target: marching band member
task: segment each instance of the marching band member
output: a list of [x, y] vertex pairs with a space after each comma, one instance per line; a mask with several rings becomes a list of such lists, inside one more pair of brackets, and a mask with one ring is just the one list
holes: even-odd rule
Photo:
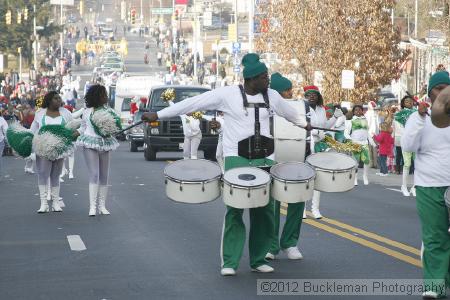
[[[284, 199], [275, 199], [279, 201], [274, 201], [274, 205], [275, 209], [274, 214], [274, 236], [271, 247], [265, 258], [268, 259], [275, 259], [275, 256], [280, 252], [280, 247], [287, 255], [288, 259], [302, 259], [303, 257], [297, 246], [301, 227], [303, 213], [305, 206], [305, 202], [293, 203], [288, 204], [286, 219], [281, 236], [279, 239], [280, 212], [280, 202]], [[278, 73], [274, 73], [271, 77], [270, 88], [277, 91], [286, 101], [293, 98], [292, 82]], [[305, 106], [304, 101], [291, 101], [293, 107], [298, 108], [293, 104]], [[296, 132], [297, 128], [293, 125], [288, 132]]]
[[[47, 185], [50, 180], [51, 192], [52, 210], [56, 212], [61, 212], [62, 210], [59, 204], [60, 183], [59, 178], [63, 166], [64, 158], [60, 158], [53, 161], [48, 160], [36, 154], [36, 165], [38, 176], [38, 184], [41, 203], [38, 213], [44, 213], [49, 211], [49, 208], [47, 200]], [[57, 92], [52, 91], [45, 94], [43, 102], [42, 109], [37, 112], [34, 120], [31, 126], [31, 130], [35, 136], [44, 125], [63, 125], [72, 120], [72, 116], [70, 112], [61, 106], [61, 98]], [[78, 131], [73, 134], [78, 135]]]
[[200, 127], [200, 119], [196, 118], [191, 114], [187, 114], [185, 115], [181, 115], [180, 117], [182, 121], [183, 131], [184, 135], [183, 152], [183, 159], [197, 159], [198, 154], [198, 150], [202, 137], [202, 133]]
[[[225, 170], [247, 166], [269, 166], [275, 163], [269, 157], [262, 157], [267, 153], [270, 146], [270, 110], [298, 125], [310, 129], [310, 125], [298, 116], [289, 104], [274, 90], [268, 89], [269, 85], [268, 69], [265, 64], [260, 62], [258, 54], [251, 53], [244, 56], [242, 62], [244, 66], [244, 86], [231, 86], [219, 88], [179, 102], [156, 113], [154, 112], [144, 113], [143, 120], [148, 121], [154, 121], [159, 118], [164, 119], [196, 111], [219, 110], [224, 113], [224, 122], [226, 126], [223, 135], [223, 149], [225, 160]], [[250, 232], [249, 243], [250, 265], [253, 272], [274, 272], [273, 268], [268, 265], [265, 256], [270, 248], [273, 235], [273, 198], [268, 202], [268, 206], [250, 209]], [[245, 241], [246, 231], [242, 216], [244, 210], [231, 207], [227, 207], [224, 222], [221, 249], [222, 267], [221, 272], [222, 276], [235, 275], [242, 253]], [[244, 144], [259, 134], [269, 145], [263, 145], [264, 149], [249, 149], [253, 153], [259, 153], [261, 158], [249, 159], [243, 156], [244, 152], [239, 145], [240, 141]]]
[[[323, 105], [323, 98], [319, 91], [318, 87], [314, 86], [304, 86], [305, 98], [309, 100], [311, 124], [313, 126], [325, 128], [330, 128], [334, 126], [337, 119], [343, 115], [341, 109], [336, 108], [334, 112], [333, 117], [328, 120], [326, 116], [326, 111]], [[315, 129], [311, 131], [310, 148], [311, 153], [323, 152], [328, 148], [327, 144], [323, 140], [325, 137], [325, 131]], [[311, 211], [314, 218], [318, 219], [322, 218], [319, 208], [320, 204], [320, 191], [314, 191], [311, 207]]]
[[[367, 120], [363, 112], [363, 105], [355, 105], [352, 110], [353, 116], [351, 122], [351, 126], [346, 127], [345, 135], [347, 139], [349, 139], [354, 143], [361, 145], [362, 149], [361, 153], [352, 153], [357, 162], [362, 161], [364, 165], [363, 172], [363, 177], [364, 185], [369, 185], [368, 176], [369, 164], [370, 162], [368, 145], [369, 143], [376, 148], [376, 145], [372, 138], [369, 134], [369, 129]], [[358, 185], [357, 176], [355, 176], [355, 185]]]
[[[449, 214], [445, 204], [444, 194], [450, 185], [450, 127], [440, 128], [434, 126], [425, 103], [420, 103], [418, 111], [413, 113], [406, 123], [401, 142], [402, 150], [416, 153], [414, 181], [416, 188], [416, 199], [418, 212], [421, 223], [422, 239], [424, 247], [422, 263], [423, 263], [423, 272], [424, 284], [429, 287], [432, 285], [438, 289], [429, 289], [423, 294], [423, 298], [432, 299], [445, 297], [445, 291], [450, 285], [450, 236], [448, 232], [448, 226]], [[431, 75], [428, 86], [428, 94], [433, 104], [444, 89], [449, 92], [450, 80], [448, 72], [441, 71]]]
[[[103, 129], [99, 128], [101, 123], [106, 124], [105, 119], [101, 122], [96, 123], [94, 116], [98, 113], [105, 112], [109, 115], [110, 111], [106, 106], [108, 99], [105, 87], [99, 84], [90, 86], [85, 96], [86, 105], [86, 109], [83, 113], [82, 122], [80, 132], [81, 134], [76, 144], [82, 148], [89, 174], [89, 204], [90, 202], [89, 216], [96, 216], [96, 211], [97, 201], [98, 199], [98, 214], [109, 215], [110, 213], [105, 206], [107, 196], [110, 158], [111, 150], [114, 150], [120, 145], [113, 135], [105, 134]], [[111, 128], [113, 131], [115, 128]]]
[[[397, 112], [394, 117], [394, 131], [396, 148], [400, 146], [401, 142], [401, 138], [407, 121], [411, 114], [415, 112], [414, 105], [414, 101], [411, 96], [407, 95], [401, 101], [401, 111]], [[414, 196], [416, 195], [414, 185], [409, 192], [407, 187], [408, 183], [408, 179], [411, 165], [414, 157], [414, 153], [405, 151], [396, 151], [398, 156], [403, 158], [403, 164], [402, 181], [401, 190], [404, 196], [409, 197], [410, 193]]]

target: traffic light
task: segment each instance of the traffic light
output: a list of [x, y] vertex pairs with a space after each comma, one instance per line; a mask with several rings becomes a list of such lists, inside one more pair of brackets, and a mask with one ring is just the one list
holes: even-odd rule
[[23, 13], [23, 17], [25, 21], [28, 19], [28, 9], [26, 8], [24, 8]]
[[6, 24], [9, 25], [11, 24], [11, 21], [12, 15], [10, 10], [9, 9], [6, 13], [5, 18], [6, 20]]
[[136, 11], [137, 10], [133, 9], [131, 11], [131, 24], [133, 24], [133, 26], [136, 22]]
[[180, 19], [179, 18], [179, 11], [177, 8], [174, 12], [175, 21], [176, 20]]

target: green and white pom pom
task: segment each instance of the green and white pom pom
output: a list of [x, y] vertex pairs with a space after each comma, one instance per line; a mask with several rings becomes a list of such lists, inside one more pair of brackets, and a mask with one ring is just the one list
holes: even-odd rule
[[65, 126], [66, 128], [70, 129], [75, 130], [79, 128], [80, 128], [81, 124], [81, 119], [72, 119], [72, 120], [68, 122]]
[[32, 149], [33, 133], [29, 130], [25, 128], [18, 123], [13, 123], [7, 130], [6, 135], [8, 143], [15, 153], [19, 155], [24, 158], [30, 156]]
[[104, 107], [94, 111], [90, 116], [90, 120], [96, 134], [104, 138], [113, 136], [116, 133], [122, 129], [120, 118], [112, 109]]
[[74, 152], [75, 148], [73, 134], [73, 130], [66, 127], [62, 125], [44, 125], [35, 136], [33, 140], [33, 145], [36, 155], [44, 158], [48, 160], [52, 161], [69, 156]]

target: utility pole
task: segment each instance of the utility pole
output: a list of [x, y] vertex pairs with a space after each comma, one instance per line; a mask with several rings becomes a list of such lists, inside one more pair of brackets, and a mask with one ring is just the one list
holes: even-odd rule
[[415, 25], [414, 36], [416, 40], [418, 36], [418, 0], [415, 0]]
[[[63, 29], [62, 27], [62, 32], [60, 34], [60, 48], [61, 46], [60, 56], [61, 60], [63, 57], [63, 48], [64, 40], [63, 42], [64, 36], [64, 27]], [[63, 27], [63, 4], [62, 0], [60, 0], [60, 25]]]
[[34, 50], [33, 48], [34, 52], [34, 68], [36, 71], [36, 73], [38, 69], [37, 62], [37, 46], [38, 40], [36, 30], [36, 5], [33, 5], [33, 27], [34, 43]]
[[254, 30], [254, 17], [255, 11], [254, 13], [255, 5], [255, 1], [253, 0], [249, 0], [250, 4], [249, 9], [249, 51], [250, 53], [253, 52]]

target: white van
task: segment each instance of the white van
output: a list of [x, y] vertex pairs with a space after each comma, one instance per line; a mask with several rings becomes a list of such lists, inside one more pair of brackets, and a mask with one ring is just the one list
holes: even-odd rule
[[131, 102], [133, 98], [148, 97], [151, 87], [155, 85], [160, 85], [162, 84], [161, 80], [156, 77], [152, 76], [129, 76], [127, 77], [119, 78], [116, 83], [115, 95], [114, 104], [114, 109], [120, 117], [123, 128], [124, 127], [129, 126], [128, 121], [130, 118], [130, 108]]

